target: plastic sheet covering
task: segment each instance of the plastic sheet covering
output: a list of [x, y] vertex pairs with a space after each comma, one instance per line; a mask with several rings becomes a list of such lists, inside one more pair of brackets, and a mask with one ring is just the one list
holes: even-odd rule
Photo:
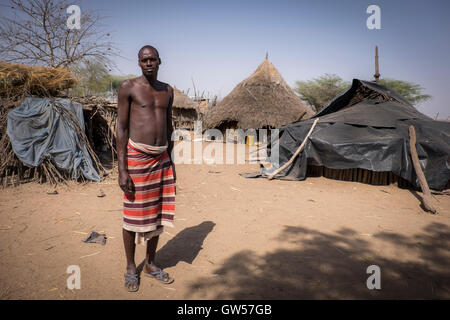
[[66, 170], [71, 173], [72, 178], [77, 179], [82, 175], [87, 179], [99, 182], [100, 178], [93, 165], [92, 160], [85, 146], [78, 135], [71, 122], [61, 115], [61, 108], [67, 110], [80, 128], [84, 133], [84, 118], [81, 104], [65, 99], [58, 98], [54, 99], [46, 98], [29, 97], [24, 99], [22, 104], [8, 113], [7, 133], [10, 139], [14, 152], [21, 162], [28, 166], [35, 167], [41, 164], [44, 159], [49, 159], [61, 170]]
[[[293, 180], [302, 180], [306, 178], [307, 165], [323, 166], [333, 169], [343, 169], [358, 168], [376, 171], [391, 171], [419, 188], [419, 184], [412, 163], [409, 145], [409, 126], [414, 125], [417, 136], [416, 146], [420, 162], [430, 188], [439, 190], [445, 187], [450, 179], [450, 122], [444, 121], [436, 121], [422, 114], [397, 94], [390, 89], [380, 85], [355, 79], [351, 89], [336, 98], [318, 114], [311, 119], [287, 125], [280, 129], [280, 138], [274, 143], [278, 145], [280, 166], [288, 161], [306, 136], [316, 117], [320, 118], [304, 149], [291, 165], [280, 173], [277, 178]], [[347, 106], [357, 86], [366, 86], [371, 88], [391, 97], [395, 97], [397, 101], [364, 100], [352, 106]], [[271, 172], [261, 168], [261, 174], [266, 177]], [[272, 164], [277, 162], [272, 158]]]

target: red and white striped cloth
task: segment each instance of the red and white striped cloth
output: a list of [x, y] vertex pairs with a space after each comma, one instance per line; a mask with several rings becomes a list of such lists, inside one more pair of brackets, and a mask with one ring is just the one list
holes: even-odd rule
[[129, 139], [127, 150], [127, 156], [128, 172], [133, 182], [133, 193], [129, 194], [124, 193], [123, 228], [129, 231], [136, 232], [136, 243], [140, 243], [153, 237], [160, 235], [163, 231], [163, 226], [168, 226], [173, 227], [174, 214], [175, 208], [175, 184], [172, 165], [170, 158], [167, 151], [167, 146], [152, 146], [140, 143], [136, 143]]

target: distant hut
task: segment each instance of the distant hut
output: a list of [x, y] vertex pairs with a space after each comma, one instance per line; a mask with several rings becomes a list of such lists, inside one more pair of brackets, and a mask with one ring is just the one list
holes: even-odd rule
[[206, 98], [201, 98], [199, 101], [199, 108], [200, 112], [202, 115], [206, 114], [206, 113], [208, 109], [211, 104], [211, 103], [210, 99]]
[[278, 71], [268, 59], [267, 54], [265, 59], [252, 75], [240, 83], [219, 103], [208, 111], [205, 116], [205, 122], [206, 128], [216, 128], [224, 132], [227, 128], [239, 129], [250, 129], [275, 128], [304, 119], [311, 117], [314, 113], [310, 108], [305, 105], [284, 80]]
[[172, 109], [172, 116], [175, 129], [176, 128], [193, 129], [194, 127], [194, 122], [198, 119], [199, 115], [198, 108], [198, 104], [188, 97], [186, 94], [174, 87], [174, 99]]

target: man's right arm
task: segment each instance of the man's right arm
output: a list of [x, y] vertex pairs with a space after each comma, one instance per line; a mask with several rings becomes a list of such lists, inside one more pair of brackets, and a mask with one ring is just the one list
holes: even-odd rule
[[119, 185], [125, 193], [132, 193], [132, 181], [128, 173], [127, 160], [127, 147], [129, 136], [129, 124], [130, 102], [130, 95], [131, 83], [129, 80], [125, 80], [119, 87], [118, 96], [118, 115], [116, 127], [116, 146], [118, 157], [118, 161]]

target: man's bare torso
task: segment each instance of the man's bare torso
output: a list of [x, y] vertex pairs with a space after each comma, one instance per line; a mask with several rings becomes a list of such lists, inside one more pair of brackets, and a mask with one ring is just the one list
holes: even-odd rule
[[[171, 112], [172, 112], [173, 90], [170, 86], [157, 80], [157, 75], [161, 61], [159, 54], [155, 48], [150, 46], [145, 46], [138, 52], [138, 64], [142, 71], [142, 76], [122, 82], [118, 92], [118, 105], [116, 131], [116, 143], [118, 159], [119, 185], [125, 193], [133, 193], [133, 183], [128, 171], [127, 157], [128, 149], [128, 140], [131, 139], [135, 142], [155, 146], [162, 146], [167, 145], [167, 152], [170, 158], [173, 147], [173, 143], [170, 138], [173, 131]], [[176, 181], [176, 174], [173, 166], [174, 178]]]
[[129, 136], [133, 141], [150, 145], [159, 146], [167, 144], [167, 132], [168, 110], [170, 101], [172, 97], [172, 88], [167, 84], [157, 81], [153, 87], [148, 83], [144, 77], [140, 77], [128, 80], [127, 87], [127, 92], [129, 107]]

